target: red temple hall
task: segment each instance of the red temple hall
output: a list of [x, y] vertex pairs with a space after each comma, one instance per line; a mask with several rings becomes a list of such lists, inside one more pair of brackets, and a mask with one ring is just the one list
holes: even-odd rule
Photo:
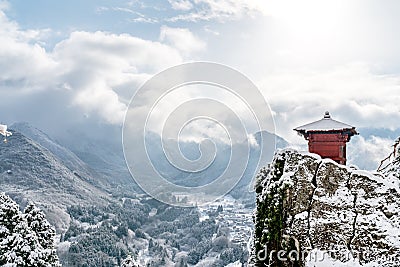
[[355, 127], [332, 119], [329, 112], [325, 112], [324, 117], [320, 120], [298, 127], [294, 129], [308, 141], [309, 152], [318, 154], [323, 158], [329, 158], [341, 164], [346, 164], [346, 143], [349, 142], [351, 137], [358, 134]]

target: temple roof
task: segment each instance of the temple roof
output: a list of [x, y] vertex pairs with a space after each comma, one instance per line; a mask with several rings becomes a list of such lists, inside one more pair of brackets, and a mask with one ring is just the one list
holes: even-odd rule
[[332, 119], [328, 111], [327, 111], [322, 119], [319, 120], [311, 123], [300, 126], [294, 129], [296, 131], [302, 134], [312, 131], [349, 131], [353, 134], [357, 134], [355, 127], [338, 121]]

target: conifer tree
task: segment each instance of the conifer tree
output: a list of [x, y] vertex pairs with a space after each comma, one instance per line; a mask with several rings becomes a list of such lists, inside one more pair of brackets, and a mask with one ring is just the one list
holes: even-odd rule
[[[36, 232], [30, 227], [26, 217], [19, 209], [19, 206], [9, 197], [3, 193], [0, 193], [0, 265], [13, 266], [41, 266], [45, 267], [60, 266], [57, 255], [55, 253], [54, 244], [48, 243], [48, 248], [44, 248], [39, 241], [39, 238]], [[40, 227], [38, 224], [38, 230]]]
[[55, 235], [56, 233], [54, 228], [47, 220], [44, 213], [40, 209], [36, 207], [34, 203], [30, 202], [27, 206], [24, 211], [24, 215], [29, 227], [35, 232], [39, 242], [43, 249], [43, 253], [46, 258], [47, 263], [54, 263], [58, 262], [58, 258], [54, 244]]
[[30, 202], [24, 210], [24, 214], [27, 221], [28, 225], [36, 234], [42, 247], [46, 249], [54, 247], [53, 246], [55, 234], [55, 229], [51, 225], [46, 219], [44, 213], [31, 202]]
[[127, 258], [122, 261], [121, 266], [124, 267], [139, 267], [139, 265], [132, 256], [129, 255]]

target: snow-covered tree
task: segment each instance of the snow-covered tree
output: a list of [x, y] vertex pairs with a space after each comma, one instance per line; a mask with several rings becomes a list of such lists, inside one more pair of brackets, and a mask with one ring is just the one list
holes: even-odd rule
[[58, 262], [58, 258], [54, 244], [55, 235], [56, 233], [54, 228], [47, 220], [44, 213], [31, 202], [27, 206], [24, 211], [24, 216], [27, 222], [29, 227], [35, 232], [37, 237], [40, 244], [44, 250], [43, 253], [47, 255], [47, 262]]
[[133, 257], [129, 255], [129, 256], [122, 261], [121, 266], [124, 267], [139, 267], [139, 265]]
[[55, 233], [55, 229], [51, 225], [46, 219], [44, 213], [31, 202], [30, 202], [24, 210], [24, 214], [27, 221], [29, 227], [36, 233], [40, 243], [43, 248], [52, 248], [54, 241]]
[[49, 244], [49, 248], [43, 248], [35, 231], [30, 227], [24, 214], [19, 210], [19, 206], [9, 197], [3, 193], [0, 193], [0, 265], [13, 266], [41, 266], [45, 267], [56, 266], [60, 266], [57, 256], [55, 253], [54, 246]]
[[175, 265], [175, 267], [188, 267], [188, 266], [184, 258], [183, 257], [181, 258], [180, 259]]

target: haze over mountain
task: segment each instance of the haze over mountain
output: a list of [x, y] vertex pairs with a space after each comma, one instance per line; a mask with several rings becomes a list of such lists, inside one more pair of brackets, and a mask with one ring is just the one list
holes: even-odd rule
[[[122, 145], [117, 138], [107, 141], [98, 136], [92, 137], [72, 130], [58, 141], [50, 136], [27, 123], [16, 123], [10, 127], [14, 134], [7, 144], [1, 144], [0, 155], [1, 190], [9, 193], [18, 199], [20, 203], [31, 197], [44, 205], [54, 203], [53, 209], [64, 209], [67, 205], [82, 203], [101, 203], [103, 198], [108, 201], [108, 194], [121, 195], [126, 194], [130, 195], [142, 192], [130, 175], [123, 156]], [[222, 143], [217, 143], [217, 154], [211, 165], [202, 172], [190, 173], [179, 170], [169, 162], [161, 150], [160, 137], [155, 134], [148, 136], [148, 146], [150, 158], [161, 174], [172, 182], [188, 186], [197, 186], [208, 183], [219, 176], [225, 169], [230, 157], [230, 147]], [[397, 131], [374, 129], [361, 129], [361, 136], [354, 137], [349, 144], [349, 162], [363, 168], [373, 170], [377, 168], [378, 162], [386, 156], [390, 150], [393, 142], [390, 138], [395, 135]], [[252, 189], [251, 182], [257, 167], [258, 159], [260, 154], [261, 134], [266, 143], [276, 138], [276, 148], [284, 148], [290, 146], [285, 140], [267, 132], [259, 132], [250, 136], [250, 155], [247, 167], [242, 178], [230, 194], [239, 198], [252, 196]], [[183, 155], [192, 160], [199, 157], [199, 148], [196, 142], [180, 142]], [[272, 158], [275, 149], [265, 148], [265, 155], [260, 161], [260, 166], [265, 166]], [[365, 145], [364, 139], [375, 140], [377, 147], [380, 143], [379, 152]], [[301, 149], [306, 149], [306, 141]], [[168, 140], [169, 143], [177, 140]], [[46, 209], [47, 214], [52, 212]]]
[[[17, 131], [10, 129], [13, 133], [12, 139], [7, 143], [1, 143], [0, 148], [0, 179], [1, 183], [0, 190], [11, 196], [15, 200], [24, 206], [29, 200], [33, 201], [45, 211], [50, 222], [55, 225], [58, 230], [67, 228], [69, 223], [69, 217], [66, 213], [66, 207], [72, 205], [100, 205], [110, 202], [110, 197], [103, 187], [101, 187], [97, 176], [92, 176], [93, 172], [86, 167], [79, 159], [73, 157], [68, 150], [55, 145], [52, 149], [59, 148], [59, 155], [65, 156], [68, 160], [68, 166], [57, 156], [47, 149]], [[45, 134], [36, 136], [44, 138]], [[43, 143], [46, 139], [42, 139]]]
[[[126, 166], [122, 148], [122, 144], [119, 133], [121, 129], [116, 126], [104, 125], [104, 130], [96, 135], [90, 135], [79, 128], [71, 128], [64, 134], [52, 138], [42, 131], [26, 123], [16, 123], [10, 127], [27, 136], [56, 156], [65, 166], [72, 170], [79, 170], [80, 174], [87, 179], [91, 179], [90, 183], [94, 184], [109, 192], [136, 192], [141, 191], [132, 178]], [[227, 144], [216, 142], [217, 147], [215, 160], [205, 171], [197, 173], [191, 173], [180, 171], [168, 161], [161, 148], [161, 141], [159, 135], [152, 133], [146, 138], [149, 154], [155, 167], [168, 179], [176, 183], [191, 186], [195, 186], [207, 183], [220, 175], [224, 170], [229, 160], [231, 150]], [[360, 128], [360, 136], [354, 136], [348, 146], [348, 156], [350, 164], [355, 164], [362, 169], [375, 170], [380, 162], [389, 152], [394, 139], [398, 131], [393, 131], [386, 129]], [[243, 177], [237, 186], [244, 190], [244, 186], [248, 186], [254, 174], [260, 151], [261, 133], [265, 144], [270, 144], [273, 138], [275, 138], [277, 148], [284, 148], [292, 145], [278, 136], [265, 132], [259, 132], [249, 136], [250, 150], [249, 163]], [[184, 156], [192, 160], [198, 158], [200, 154], [198, 143], [192, 142], [181, 142], [180, 146]], [[272, 158], [275, 148], [264, 147], [264, 158], [260, 160], [260, 166], [265, 166]], [[307, 143], [304, 139], [301, 149], [307, 150]], [[106, 133], [109, 133], [116, 138], [106, 138]], [[168, 142], [176, 142], [176, 140], [168, 140]], [[246, 145], [245, 139], [242, 145]]]
[[[240, 198], [246, 195], [253, 191], [251, 182], [260, 167], [265, 165], [271, 160], [275, 150], [275, 142], [277, 148], [282, 148], [288, 146], [288, 143], [282, 138], [265, 131], [249, 135], [248, 140], [243, 140], [243, 142], [231, 145], [221, 142], [215, 141], [215, 152], [213, 149], [204, 151], [202, 153], [210, 153], [214, 156], [205, 169], [201, 171], [192, 172], [179, 169], [175, 166], [182, 166], [180, 159], [184, 160], [183, 156], [190, 160], [197, 160], [201, 155], [199, 148], [199, 143], [193, 142], [179, 142], [173, 139], [169, 140], [164, 140], [164, 147], [162, 144], [161, 138], [158, 134], [150, 133], [146, 138], [147, 150], [152, 163], [155, 169], [166, 179], [173, 183], [184, 186], [202, 186], [210, 183], [222, 175], [227, 169], [228, 165], [234, 166], [239, 165], [239, 162], [233, 162], [231, 156], [232, 151], [246, 151], [249, 147], [249, 153], [243, 154], [240, 158], [241, 161], [247, 162], [246, 167], [243, 171], [242, 177], [238, 177], [238, 182], [231, 193], [235, 197]], [[181, 155], [173, 155], [173, 159], [179, 159], [175, 162], [170, 162], [162, 148], [174, 146], [178, 143], [180, 149]], [[198, 165], [204, 165], [204, 162], [198, 162]], [[260, 158], [261, 150], [263, 150], [262, 158]], [[143, 169], [143, 174], [147, 171]], [[137, 164], [140, 166], [145, 164]]]
[[[11, 129], [13, 135], [9, 142], [0, 144], [0, 189], [10, 196], [24, 207], [28, 201], [32, 201], [44, 210], [49, 221], [56, 227], [60, 240], [58, 252], [62, 263], [68, 266], [72, 262], [78, 263], [91, 262], [98, 266], [104, 263], [124, 259], [128, 253], [141, 253], [140, 260], [161, 262], [164, 258], [172, 263], [183, 258], [194, 263], [200, 261], [201, 257], [195, 255], [210, 255], [209, 261], [216, 261], [220, 253], [225, 254], [232, 250], [236, 252], [233, 258], [224, 257], [223, 261], [229, 263], [237, 260], [246, 261], [245, 246], [232, 243], [215, 251], [211, 245], [212, 236], [219, 228], [215, 219], [201, 219], [197, 208], [184, 209], [163, 204], [126, 188], [122, 191], [125, 181], [112, 180], [112, 185], [104, 173], [100, 173], [92, 167], [97, 165], [92, 162], [90, 166], [68, 149], [59, 144], [43, 132], [25, 123], [17, 123]], [[172, 252], [176, 250], [174, 243], [166, 243], [160, 233], [172, 235], [182, 246], [182, 255], [175, 259]], [[205, 250], [198, 254], [196, 244], [203, 239]], [[186, 152], [195, 154], [197, 146], [193, 144], [182, 144], [190, 147]], [[208, 207], [210, 213], [206, 216], [216, 217], [220, 213]], [[256, 140], [262, 135], [274, 138], [273, 134], [259, 133], [254, 136]], [[168, 255], [159, 254], [158, 246], [168, 251]], [[239, 190], [237, 197], [242, 197], [248, 188], [244, 186], [243, 191]], [[105, 162], [103, 155], [98, 154], [99, 162]], [[231, 230], [226, 229], [219, 234], [227, 233]], [[91, 153], [102, 149], [92, 148]], [[164, 229], [166, 225], [177, 227]], [[207, 177], [204, 173], [199, 179]], [[224, 167], [218, 165], [216, 169]], [[181, 237], [183, 232], [185, 237]]]
[[[14, 135], [7, 144], [2, 144], [1, 154], [2, 158], [2, 176], [7, 183], [2, 183], [2, 189], [15, 195], [20, 190], [19, 183], [23, 183], [23, 190], [27, 192], [34, 191], [40, 188], [39, 184], [46, 180], [46, 186], [57, 190], [53, 193], [62, 195], [67, 188], [73, 196], [70, 203], [65, 198], [60, 202], [63, 206], [74, 203], [74, 196], [84, 199], [89, 198], [88, 202], [97, 202], [91, 198], [101, 197], [111, 193], [116, 195], [133, 194], [141, 191], [132, 178], [126, 166], [122, 150], [122, 144], [118, 144], [114, 139], [112, 143], [94, 139], [72, 131], [62, 141], [70, 147], [66, 148], [42, 131], [26, 123], [16, 123], [11, 126]], [[217, 143], [217, 152], [214, 162], [204, 171], [196, 173], [190, 173], [179, 170], [168, 161], [160, 148], [159, 137], [153, 134], [148, 141], [149, 154], [153, 161], [156, 168], [167, 178], [175, 183], [190, 186], [196, 186], [208, 183], [219, 176], [225, 169], [230, 157], [230, 148], [225, 144]], [[233, 193], [237, 198], [252, 191], [250, 185], [257, 168], [261, 146], [261, 135], [265, 143], [271, 143], [275, 135], [265, 132], [259, 132], [250, 136], [253, 143], [250, 147], [249, 161], [243, 176], [240, 180]], [[195, 159], [199, 154], [198, 144], [193, 142], [184, 142], [180, 144], [184, 156]], [[274, 148], [264, 148], [265, 155], [260, 161], [260, 166], [265, 165], [273, 157]], [[288, 142], [276, 136], [278, 148], [286, 147]], [[80, 190], [87, 187], [96, 192], [96, 197]], [[53, 179], [57, 179], [63, 184], [58, 187], [57, 183], [47, 183]], [[31, 166], [35, 166], [42, 171], [29, 172]], [[64, 180], [72, 182], [64, 187]], [[40, 197], [34, 195], [34, 199], [42, 201]], [[245, 139], [241, 145], [248, 145]], [[7, 174], [7, 170], [11, 170], [12, 174]], [[177, 142], [172, 139], [168, 142]], [[19, 180], [12, 178], [17, 176]], [[75, 185], [77, 189], [75, 193], [74, 189]], [[24, 157], [25, 153], [30, 156]]]

